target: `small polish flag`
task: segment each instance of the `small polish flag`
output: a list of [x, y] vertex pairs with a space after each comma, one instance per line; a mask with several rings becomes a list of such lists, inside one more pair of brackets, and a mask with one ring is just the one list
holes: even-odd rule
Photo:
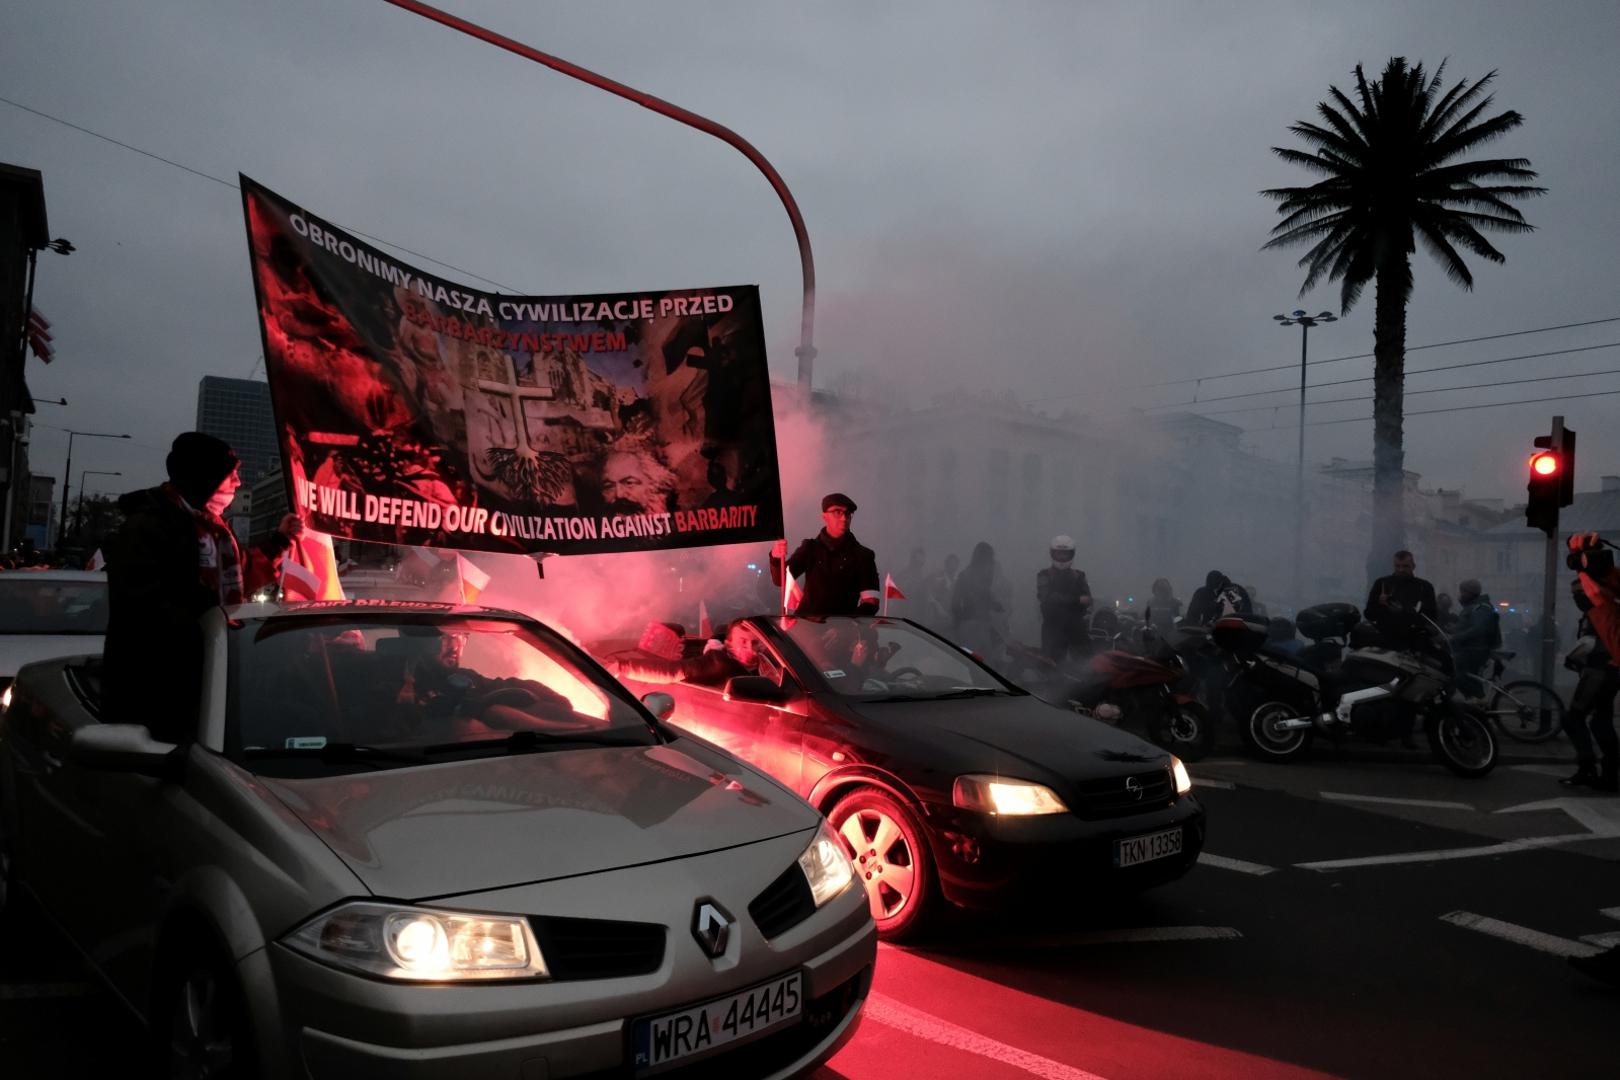
[[282, 564], [281, 586], [283, 598], [290, 601], [313, 601], [319, 599], [320, 587], [320, 579], [313, 571], [294, 558], [288, 557]]
[[86, 569], [90, 571], [97, 571], [105, 569], [106, 563], [102, 550], [97, 548], [86, 565]]
[[705, 639], [712, 638], [714, 631], [706, 606], [706, 601], [700, 600], [698, 616], [699, 637]]
[[894, 581], [891, 575], [886, 573], [883, 593], [882, 614], [888, 615], [889, 601], [893, 599], [902, 600], [907, 599], [905, 595]]
[[467, 604], [474, 604], [492, 577], [458, 552], [456, 555], [463, 602]]
[[50, 324], [36, 308], [30, 308], [26, 330], [27, 344], [37, 357], [46, 363], [50, 363], [54, 355], [54, 350], [52, 344], [53, 336], [50, 332]]

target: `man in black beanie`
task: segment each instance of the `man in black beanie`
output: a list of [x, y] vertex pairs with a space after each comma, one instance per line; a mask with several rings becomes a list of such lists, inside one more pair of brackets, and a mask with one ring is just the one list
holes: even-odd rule
[[117, 501], [124, 521], [106, 547], [110, 607], [103, 662], [101, 712], [103, 722], [146, 723], [156, 740], [186, 742], [196, 735], [203, 646], [198, 618], [213, 607], [238, 603], [275, 580], [280, 560], [303, 528], [295, 514], [285, 515], [275, 533], [257, 548], [244, 552], [222, 516], [240, 486], [239, 459], [226, 442], [197, 431], [178, 435], [166, 460], [168, 483], [126, 494]]

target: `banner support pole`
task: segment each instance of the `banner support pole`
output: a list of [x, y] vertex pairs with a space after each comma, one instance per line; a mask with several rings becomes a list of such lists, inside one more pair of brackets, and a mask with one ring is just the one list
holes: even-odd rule
[[384, 0], [386, 2], [631, 101], [650, 110], [714, 136], [739, 150], [763, 173], [779, 197], [789, 217], [799, 248], [803, 287], [801, 319], [801, 343], [797, 349], [799, 390], [809, 404], [814, 360], [817, 354], [813, 344], [815, 277], [811, 247], [806, 228], [797, 204], [778, 172], [758, 150], [731, 129], [678, 106], [460, 18], [418, 0]]

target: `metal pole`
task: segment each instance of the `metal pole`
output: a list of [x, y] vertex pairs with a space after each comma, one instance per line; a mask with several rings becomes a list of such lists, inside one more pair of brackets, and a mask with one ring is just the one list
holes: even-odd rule
[[1556, 603], [1556, 581], [1558, 562], [1558, 531], [1556, 527], [1547, 539], [1545, 547], [1543, 593], [1541, 609], [1542, 613], [1542, 625], [1539, 679], [1543, 685], [1549, 686], [1553, 684], [1556, 643], [1556, 625], [1553, 617]]
[[61, 519], [58, 526], [57, 539], [57, 546], [60, 547], [66, 535], [69, 491], [71, 476], [71, 456], [73, 439], [76, 433], [70, 431], [64, 475], [64, 486]]
[[1296, 516], [1293, 557], [1293, 593], [1296, 612], [1304, 606], [1306, 600], [1303, 587], [1303, 536], [1305, 524], [1304, 489], [1305, 418], [1307, 376], [1307, 355], [1309, 323], [1302, 323], [1301, 356], [1296, 473]]
[[384, 0], [391, 4], [627, 99], [650, 110], [705, 132], [731, 145], [742, 153], [764, 174], [781, 200], [790, 218], [800, 252], [803, 289], [801, 320], [801, 343], [794, 353], [799, 360], [798, 380], [801, 391], [809, 395], [816, 352], [813, 346], [815, 275], [809, 238], [799, 209], [784, 181], [765, 157], [747, 141], [728, 128], [673, 104], [521, 43], [417, 0]]

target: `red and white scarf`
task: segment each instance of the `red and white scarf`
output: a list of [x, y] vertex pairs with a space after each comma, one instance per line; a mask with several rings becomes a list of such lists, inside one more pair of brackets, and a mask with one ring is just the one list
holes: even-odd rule
[[167, 498], [192, 516], [197, 536], [199, 578], [203, 585], [217, 591], [221, 605], [235, 605], [244, 601], [241, 551], [233, 532], [225, 521], [205, 508], [200, 510], [193, 507], [169, 484], [165, 483], [161, 489]]

